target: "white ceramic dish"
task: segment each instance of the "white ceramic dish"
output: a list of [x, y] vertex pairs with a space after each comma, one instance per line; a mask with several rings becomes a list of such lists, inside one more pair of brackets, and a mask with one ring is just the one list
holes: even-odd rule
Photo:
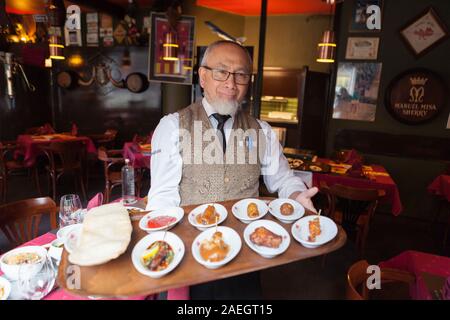
[[[338, 229], [334, 221], [329, 218], [324, 216], [311, 215], [302, 218], [293, 224], [291, 230], [292, 236], [305, 247], [310, 248], [315, 248], [320, 246], [330, 241], [336, 237]], [[317, 236], [315, 242], [308, 241], [309, 231], [309, 221], [319, 217], [320, 221], [321, 235]]]
[[52, 241], [48, 249], [48, 255], [52, 258], [59, 262], [61, 258], [64, 247], [64, 241], [60, 239], [56, 239]]
[[[277, 223], [270, 220], [266, 220], [258, 220], [251, 223], [245, 228], [243, 236], [246, 243], [251, 249], [266, 258], [272, 258], [276, 256], [281, 254], [287, 250], [290, 244], [290, 235], [282, 226]], [[274, 233], [282, 237], [282, 242], [278, 248], [273, 248], [257, 245], [250, 240], [250, 235], [259, 227], [264, 227]]]
[[57, 239], [61, 239], [59, 240], [65, 241], [66, 238], [68, 233], [72, 231], [73, 229], [78, 228], [83, 225], [81, 224], [73, 224], [64, 227], [58, 230], [57, 234]]
[[64, 239], [64, 246], [66, 250], [68, 253], [72, 253], [78, 245], [80, 240], [82, 229], [83, 224], [77, 224], [77, 226], [71, 229], [67, 234]]
[[0, 277], [0, 300], [7, 300], [11, 292], [11, 285], [10, 281], [3, 277]]
[[[266, 215], [269, 209], [267, 205], [264, 201], [257, 199], [244, 199], [235, 203], [232, 207], [232, 212], [235, 217], [244, 223], [248, 224], [249, 223], [256, 220], [260, 219]], [[247, 214], [247, 209], [248, 205], [252, 202], [256, 204], [258, 208], [259, 214], [257, 217], [250, 218]]]
[[[294, 200], [286, 198], [281, 198], [273, 200], [269, 204], [269, 209], [270, 213], [280, 221], [287, 224], [292, 223], [297, 220], [304, 216], [305, 210], [303, 206], [301, 204]], [[281, 214], [280, 210], [281, 206], [286, 203], [288, 203], [292, 205], [294, 209], [293, 213], [289, 215], [285, 215]]]
[[27, 265], [27, 272], [29, 277], [31, 277], [38, 273], [41, 269], [45, 261], [47, 255], [47, 251], [44, 247], [40, 246], [23, 246], [25, 247], [20, 247], [12, 250], [6, 253], [1, 257], [0, 262], [0, 266], [2, 271], [8, 279], [14, 281], [18, 280], [19, 276], [19, 270], [21, 265], [14, 265], [5, 263], [6, 259], [13, 255], [23, 253], [35, 253], [40, 256], [40, 259], [35, 263]]
[[203, 259], [200, 253], [200, 248], [202, 241], [206, 239], [210, 240], [215, 232], [216, 232], [216, 228], [210, 228], [204, 231], [197, 236], [193, 241], [191, 250], [194, 258], [197, 262], [203, 265], [207, 268], [211, 269], [215, 269], [220, 267], [228, 263], [236, 257], [240, 250], [242, 246], [242, 242], [240, 237], [237, 232], [233, 229], [228, 227], [222, 226], [217, 227], [217, 231], [222, 233], [222, 238], [225, 243], [229, 246], [229, 251], [227, 255], [223, 260], [215, 262], [211, 262]]
[[[184, 215], [184, 210], [179, 207], [168, 207], [170, 208], [158, 209], [153, 211], [147, 214], [139, 220], [139, 227], [143, 230], [149, 233], [152, 232], [164, 230], [169, 230], [173, 227], [179, 222], [181, 221]], [[176, 219], [175, 221], [167, 225], [157, 228], [149, 228], [147, 225], [148, 221], [153, 218], [159, 217], [161, 216], [168, 216], [172, 217]]]
[[199, 214], [203, 214], [208, 205], [214, 205], [216, 212], [219, 214], [219, 218], [217, 224], [219, 224], [223, 222], [227, 217], [228, 213], [227, 214], [227, 209], [222, 205], [215, 203], [213, 204], [204, 204], [199, 206], [194, 209], [189, 213], [188, 218], [189, 223], [198, 229], [202, 231], [206, 230], [207, 229], [216, 225], [216, 223], [211, 224], [207, 225], [198, 224], [196, 220], [196, 216]]
[[[158, 232], [153, 232], [141, 239], [135, 246], [132, 251], [131, 255], [133, 264], [137, 271], [144, 275], [154, 278], [160, 278], [174, 270], [181, 261], [184, 255], [185, 251], [185, 247], [183, 241], [175, 234], [171, 232], [163, 231], [156, 231]], [[164, 270], [158, 271], [152, 271], [145, 267], [141, 262], [141, 257], [145, 250], [152, 244], [156, 241], [161, 241], [159, 240], [163, 240], [170, 245], [174, 252], [174, 256], [173, 260]]]

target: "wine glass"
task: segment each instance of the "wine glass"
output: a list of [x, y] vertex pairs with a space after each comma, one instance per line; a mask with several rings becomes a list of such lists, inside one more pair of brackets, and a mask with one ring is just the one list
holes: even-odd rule
[[67, 226], [72, 224], [81, 223], [83, 219], [82, 210], [82, 206], [81, 201], [78, 195], [74, 194], [68, 194], [62, 196], [60, 200], [60, 210], [59, 214], [60, 222], [60, 228]]
[[20, 299], [29, 300], [40, 300], [46, 296], [54, 287], [57, 271], [55, 266], [49, 256], [45, 256], [43, 264], [41, 269], [37, 273], [32, 271], [31, 265], [27, 264], [23, 264], [19, 267], [19, 271], [17, 283], [17, 286]]

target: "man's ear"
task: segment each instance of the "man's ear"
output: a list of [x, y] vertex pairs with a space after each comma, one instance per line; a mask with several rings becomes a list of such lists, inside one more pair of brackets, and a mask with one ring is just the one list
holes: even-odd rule
[[199, 74], [199, 82], [201, 87], [204, 88], [206, 81], [207, 71], [208, 70], [202, 67], [200, 67], [198, 72]]

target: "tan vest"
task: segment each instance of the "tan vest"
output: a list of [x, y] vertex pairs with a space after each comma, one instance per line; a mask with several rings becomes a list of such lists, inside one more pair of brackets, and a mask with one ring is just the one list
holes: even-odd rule
[[[208, 203], [240, 198], [255, 197], [259, 195], [260, 160], [265, 150], [265, 139], [258, 121], [243, 111], [239, 110], [234, 117], [233, 130], [228, 141], [225, 156], [223, 153], [220, 140], [210, 122], [205, 110], [200, 102], [191, 105], [179, 111], [180, 145], [180, 153], [183, 159], [182, 176], [179, 189], [181, 200], [181, 205]], [[182, 132], [190, 137], [182, 136]]]

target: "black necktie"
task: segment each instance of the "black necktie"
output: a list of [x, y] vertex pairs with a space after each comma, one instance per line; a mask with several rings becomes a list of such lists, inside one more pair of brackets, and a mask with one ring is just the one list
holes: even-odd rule
[[223, 127], [224, 127], [224, 123], [232, 116], [228, 115], [223, 115], [216, 113], [212, 114], [212, 115], [218, 122], [217, 130], [219, 130], [221, 135], [222, 141], [223, 151], [225, 154], [226, 146], [226, 142], [225, 135]]

